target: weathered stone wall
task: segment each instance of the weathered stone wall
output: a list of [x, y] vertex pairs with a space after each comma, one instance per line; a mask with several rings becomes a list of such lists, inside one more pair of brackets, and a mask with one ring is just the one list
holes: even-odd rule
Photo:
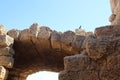
[[[86, 32], [82, 30], [77, 30], [77, 32], [68, 31], [67, 31], [63, 33], [52, 30], [50, 28], [43, 26], [45, 27], [39, 27], [39, 25], [37, 24], [32, 24], [29, 29], [22, 30], [18, 30], [14, 29], [7, 32], [3, 26], [0, 27], [1, 31], [0, 38], [0, 55], [1, 53], [0, 60], [0, 79], [3, 80], [24, 80], [28, 77], [27, 76], [33, 73], [44, 70], [57, 72], [62, 71], [59, 76], [59, 80], [118, 80], [120, 79], [119, 75], [120, 71], [120, 49], [119, 51], [120, 43], [120, 35], [119, 30], [120, 32], [120, 26], [118, 25], [113, 25], [101, 27], [96, 29], [94, 33]], [[14, 53], [15, 50], [15, 55]], [[70, 56], [73, 55], [75, 56]], [[63, 60], [64, 57], [64, 62]]]
[[[85, 32], [84, 30], [80, 29], [76, 29], [76, 31], [75, 32], [71, 31], [67, 31], [63, 33], [52, 30], [49, 28], [45, 26], [40, 26], [36, 24], [31, 25], [29, 29], [19, 30], [14, 29], [9, 31], [5, 31], [7, 30], [2, 26], [4, 25], [0, 25], [0, 80], [25, 80], [29, 74], [35, 73], [36, 72], [45, 70], [50, 71], [58, 72], [62, 71], [59, 76], [59, 80], [120, 80], [120, 28], [120, 0], [110, 0], [111, 4], [112, 14], [109, 20], [111, 20], [110, 21], [112, 25], [98, 28], [97, 27], [94, 33], [94, 34], [90, 32]], [[70, 56], [73, 55], [75, 56]], [[64, 57], [64, 62], [63, 60]]]
[[[1, 46], [5, 46], [5, 48], [1, 48], [0, 52], [1, 54], [6, 56], [1, 56], [1, 61], [0, 59], [1, 66], [3, 66], [1, 69], [1, 74], [3, 70], [4, 72], [4, 67], [3, 69], [4, 65], [6, 69], [7, 66], [6, 76], [8, 75], [8, 80], [25, 80], [29, 74], [35, 73], [36, 72], [45, 70], [50, 71], [58, 72], [64, 69], [63, 60], [64, 56], [68, 56], [81, 53], [82, 52], [84, 48], [82, 48], [83, 42], [85, 38], [85, 36], [92, 35], [92, 33], [88, 33], [82, 30], [83, 29], [79, 30], [78, 28], [79, 32], [80, 33], [76, 33], [72, 31], [67, 31], [63, 33], [52, 30], [49, 28], [45, 26], [41, 26], [41, 27], [36, 23], [32, 24], [29, 29], [19, 30], [14, 29], [12, 30], [6, 31], [5, 34], [0, 36], [0, 42]], [[4, 30], [4, 29], [3, 25], [0, 29], [2, 30], [1, 33], [2, 35]], [[12, 48], [14, 49], [15, 53], [13, 56]], [[14, 65], [13, 67], [13, 63], [14, 61]], [[7, 71], [9, 72], [8, 74]], [[14, 45], [13, 43], [14, 41]], [[3, 63], [4, 62], [6, 63]]]
[[85, 53], [78, 54], [73, 56], [68, 56], [64, 58], [64, 71], [61, 72], [59, 76], [59, 80], [120, 80], [120, 47], [120, 26], [118, 25], [113, 25], [109, 26], [106, 26], [98, 28], [97, 27], [94, 33], [94, 36], [90, 36], [86, 37], [85, 44], [84, 43], [86, 50], [85, 48]]
[[14, 52], [12, 48], [12, 44], [13, 46], [14, 39], [6, 34], [7, 32], [3, 25], [0, 25], [0, 80], [6, 80], [9, 73], [8, 69], [13, 68], [14, 58], [13, 59]]

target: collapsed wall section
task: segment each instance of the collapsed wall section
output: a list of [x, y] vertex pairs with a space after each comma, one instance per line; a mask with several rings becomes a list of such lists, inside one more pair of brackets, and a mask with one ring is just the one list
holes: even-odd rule
[[[7, 65], [7, 68], [9, 72], [9, 75], [6, 70], [6, 75], [8, 75], [8, 80], [25, 80], [27, 77], [29, 75], [36, 72], [41, 71], [45, 71], [43, 70], [50, 71], [58, 72], [64, 69], [63, 60], [64, 56], [68, 56], [81, 53], [83, 50], [84, 49], [82, 45], [83, 45], [83, 42], [86, 36], [91, 35], [92, 35], [92, 33], [88, 33], [81, 29], [76, 29], [76, 32], [71, 31], [67, 31], [63, 33], [62, 32], [58, 32], [49, 28], [45, 26], [40, 26], [36, 23], [34, 23], [34, 24], [30, 26], [30, 28], [22, 30], [13, 29], [5, 32], [5, 35], [0, 35], [1, 40], [0, 44], [5, 46], [8, 48], [5, 48], [1, 49], [1, 55], [6, 54], [7, 58], [6, 57], [2, 57], [0, 58], [2, 59], [1, 62], [2, 62], [3, 58], [4, 58], [5, 62], [7, 60], [9, 65]], [[10, 55], [13, 47], [15, 52], [14, 56], [12, 53], [12, 56], [7, 56]], [[5, 66], [4, 63], [3, 63], [0, 63], [4, 66], [0, 69], [4, 71], [6, 69], [2, 68]], [[1, 30], [4, 31], [4, 27], [2, 26]], [[2, 36], [3, 36], [3, 39], [5, 40], [2, 40]], [[14, 66], [13, 64], [14, 61]], [[13, 43], [14, 41], [14, 45]], [[5, 41], [7, 42], [4, 42]], [[5, 43], [7, 44], [4, 44]], [[4, 52], [5, 51], [7, 52]], [[2, 53], [3, 52], [5, 53]], [[13, 63], [10, 63], [11, 62]], [[12, 69], [9, 69], [10, 68]]]
[[85, 41], [85, 52], [77, 55], [72, 56], [68, 56], [64, 58], [64, 71], [62, 71], [59, 75], [59, 80], [120, 80], [120, 47], [120, 25], [109, 25], [111, 26], [106, 26], [98, 28], [97, 27], [94, 33], [94, 36], [88, 36]]

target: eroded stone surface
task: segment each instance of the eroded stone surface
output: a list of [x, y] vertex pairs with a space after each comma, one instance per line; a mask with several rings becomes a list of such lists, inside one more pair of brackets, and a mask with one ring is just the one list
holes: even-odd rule
[[[69, 31], [62, 33], [55, 31], [54, 31], [47, 27], [41, 27], [40, 28], [38, 24], [34, 24], [30, 26], [30, 28], [19, 31], [20, 30], [14, 30], [8, 31], [7, 35], [0, 35], [4, 37], [2, 38], [1, 36], [1, 46], [0, 51], [1, 49], [0, 56], [0, 65], [9, 68], [11, 68], [8, 76], [8, 80], [17, 80], [19, 79], [24, 80], [27, 78], [27, 74], [28, 75], [41, 70], [45, 70], [58, 72], [64, 69], [66, 69], [60, 73], [59, 78], [61, 80], [88, 80], [113, 79], [119, 80], [118, 75], [119, 77], [119, 70], [120, 62], [119, 64], [120, 42], [119, 25], [106, 26], [98, 28], [95, 30], [95, 34], [89, 32], [85, 32], [85, 37], [84, 35], [76, 34], [75, 32]], [[13, 60], [13, 52], [11, 48], [12, 48], [12, 44], [15, 51], [15, 53], [14, 58]], [[13, 44], [12, 36], [15, 39]], [[69, 56], [75, 54], [78, 54], [74, 56]], [[63, 57], [64, 59], [64, 66], [63, 63]], [[10, 35], [11, 37], [7, 36]], [[69, 57], [66, 57], [64, 56], [68, 56]], [[13, 62], [14, 64], [14, 66], [13, 67]], [[15, 64], [14, 61], [15, 58]], [[33, 64], [30, 63], [35, 63]]]
[[0, 66], [0, 80], [6, 80], [8, 75], [8, 70], [6, 69], [2, 66]]
[[14, 54], [14, 50], [10, 47], [4, 47], [6, 48], [1, 47], [0, 50], [0, 56], [10, 56]]
[[13, 45], [14, 39], [13, 38], [7, 35], [0, 35], [0, 46], [2, 47], [6, 47], [11, 45], [12, 43]]
[[65, 57], [64, 60], [64, 71], [62, 71], [59, 75], [59, 80], [119, 80], [120, 78], [120, 74], [119, 76], [120, 70], [120, 40], [119, 31], [116, 29], [119, 29], [118, 26], [114, 25], [116, 26], [109, 26], [97, 28], [95, 34], [96, 34], [94, 37], [94, 35], [86, 37], [85, 41], [84, 39], [84, 43], [85, 53], [87, 54], [80, 54], [72, 56]]
[[6, 28], [2, 25], [0, 25], [0, 35], [5, 35], [7, 32]]
[[20, 30], [14, 29], [10, 30], [6, 33], [9, 35], [9, 36], [15, 39], [18, 39], [19, 38]]
[[120, 24], [120, 0], [110, 0], [111, 5], [112, 15], [111, 15], [109, 20], [113, 25], [117, 25]]
[[120, 25], [110, 25], [108, 26], [100, 27], [95, 29], [94, 33], [97, 38], [101, 38], [107, 36], [116, 37], [120, 36], [120, 31], [119, 33], [120, 29]]
[[4, 56], [0, 56], [0, 66], [4, 66], [8, 68], [12, 68], [13, 67], [14, 59], [12, 57]]
[[[81, 49], [82, 45], [83, 40], [84, 42], [85, 36], [77, 35], [76, 36], [75, 32], [69, 31], [67, 31], [63, 33], [51, 30], [51, 29], [45, 26], [43, 27], [42, 25], [41, 28], [38, 24], [34, 23], [34, 24], [30, 26], [30, 28], [19, 31], [20, 30], [11, 30], [6, 33], [15, 39], [14, 41], [13, 47], [15, 51], [15, 56], [14, 54], [15, 62], [13, 68], [12, 70], [11, 68], [8, 78], [11, 80], [15, 80], [18, 78], [23, 80], [26, 79], [27, 76], [28, 75], [41, 70], [55, 71], [56, 72], [63, 70], [64, 66], [63, 65], [63, 59], [66, 55], [67, 56], [75, 54], [79, 54], [83, 49]], [[31, 63], [34, 63], [34, 65], [31, 65]], [[26, 76], [22, 76], [25, 75], [27, 75]], [[19, 78], [18, 76], [19, 74]], [[17, 32], [18, 31], [20, 32]], [[12, 76], [14, 77], [11, 77]]]
[[43, 26], [41, 27], [40, 28], [40, 29], [38, 33], [38, 36], [36, 36], [40, 39], [49, 39], [51, 35], [52, 30], [50, 28]]

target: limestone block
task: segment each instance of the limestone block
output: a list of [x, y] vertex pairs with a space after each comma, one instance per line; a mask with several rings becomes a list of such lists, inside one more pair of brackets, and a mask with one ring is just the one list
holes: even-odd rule
[[61, 42], [62, 42], [66, 44], [71, 44], [74, 39], [75, 35], [75, 33], [71, 31], [68, 31], [64, 32], [61, 36]]
[[64, 62], [65, 68], [64, 66], [64, 71], [60, 72], [59, 76], [59, 80], [99, 80], [99, 76], [98, 73], [99, 75], [99, 70], [97, 70], [98, 68], [98, 64], [97, 66], [96, 62], [90, 60], [92, 59], [89, 59], [89, 57], [83, 54], [77, 54], [79, 55], [69, 56], [68, 56], [64, 58]]
[[120, 23], [120, 0], [110, 0], [111, 7], [112, 13], [111, 17], [110, 18], [111, 23], [114, 25], [119, 25]]
[[42, 39], [49, 39], [51, 35], [52, 30], [50, 28], [43, 26], [39, 28], [41, 29], [39, 30], [37, 38]]
[[110, 25], [101, 27], [95, 29], [94, 33], [97, 38], [101, 38], [107, 36], [115, 37], [119, 37], [120, 35], [120, 25]]
[[14, 39], [13, 38], [7, 35], [0, 35], [0, 46], [2, 47], [6, 47], [11, 45], [12, 43], [13, 45]]
[[15, 39], [18, 39], [20, 32], [20, 30], [14, 29], [10, 30], [6, 33], [9, 35], [9, 36]]
[[62, 50], [67, 51], [69, 52], [67, 53], [79, 53], [75, 51], [77, 50], [74, 50], [73, 46], [72, 48], [72, 43], [74, 39], [75, 35], [75, 33], [71, 31], [67, 31], [62, 34], [61, 35], [61, 40]]
[[53, 49], [56, 49], [61, 50], [61, 43], [60, 39], [61, 39], [60, 33], [59, 33], [56, 31], [52, 31], [51, 36], [51, 44]]
[[13, 67], [14, 59], [12, 57], [6, 56], [0, 56], [0, 66], [4, 66], [8, 68], [12, 68]]
[[75, 35], [75, 37], [72, 43], [72, 46], [78, 49], [79, 51], [82, 50], [82, 46], [85, 39], [85, 36], [77, 35]]
[[30, 30], [29, 29], [25, 29], [21, 31], [19, 38], [19, 40], [29, 40], [30, 38]]
[[30, 26], [29, 30], [30, 28], [31, 36], [36, 37], [37, 37], [40, 27], [39, 29], [40, 26], [36, 23], [34, 23]]
[[79, 55], [69, 56], [64, 58], [64, 67], [65, 71], [82, 71], [86, 70], [86, 69], [90, 63], [90, 60], [86, 55], [82, 54], [77, 54]]
[[2, 66], [0, 66], [0, 80], [6, 80], [8, 76], [8, 70], [6, 69]]
[[61, 71], [59, 75], [59, 80], [85, 80], [79, 77], [81, 77], [79, 72], [72, 71], [74, 72], [71, 71], [67, 72]]
[[29, 29], [25, 29], [20, 32], [19, 40], [29, 40], [33, 37], [36, 38], [38, 34], [39, 29], [39, 25], [34, 23], [34, 24], [31, 25]]
[[1, 46], [0, 51], [0, 56], [10, 56], [14, 54], [14, 50], [12, 48], [8, 47], [2, 48]]
[[107, 58], [107, 62], [106, 66], [103, 67], [100, 72], [100, 76], [101, 80], [120, 80], [120, 73], [119, 75], [120, 71], [120, 55], [115, 55], [117, 56], [114, 55], [112, 55]]
[[[86, 50], [88, 54], [89, 57], [95, 60], [102, 58], [102, 57], [107, 55], [113, 52], [114, 52], [114, 47], [115, 49], [114, 44], [114, 43], [110, 43], [110, 40], [112, 42], [112, 39], [108, 37], [97, 39], [90, 37], [89, 37], [86, 43]], [[108, 51], [109, 48], [110, 51]]]
[[3, 25], [0, 25], [0, 35], [4, 35], [8, 32], [7, 31]]

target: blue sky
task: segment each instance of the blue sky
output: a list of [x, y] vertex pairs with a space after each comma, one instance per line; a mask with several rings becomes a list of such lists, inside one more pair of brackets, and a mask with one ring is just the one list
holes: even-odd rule
[[87, 31], [92, 31], [97, 27], [106, 25], [110, 24], [108, 20], [108, 19], [111, 14], [109, 0], [0, 0], [0, 24], [3, 24], [8, 29], [16, 28], [19, 29], [23, 29], [27, 28], [33, 23], [39, 23], [39, 25], [43, 26], [49, 26], [49, 27], [58, 31], [74, 30], [80, 26], [81, 25], [83, 26], [81, 27]]
[[[81, 27], [87, 31], [94, 31], [95, 28], [98, 27], [110, 24], [108, 20], [108, 19], [111, 14], [110, 5], [109, 0], [0, 0], [0, 24], [2, 24], [9, 30], [14, 28], [19, 29], [23, 29], [28, 28], [31, 24], [36, 23], [37, 23], [41, 26], [48, 26], [52, 29], [59, 31], [73, 30], [73, 31], [81, 25], [83, 26]], [[48, 77], [47, 80], [51, 78], [50, 77], [48, 73], [44, 74], [49, 76], [46, 77]], [[37, 80], [33, 76], [32, 78], [28, 80]], [[53, 75], [52, 77], [54, 77]], [[37, 79], [39, 80], [39, 78]], [[39, 76], [40, 78], [40, 75]]]

